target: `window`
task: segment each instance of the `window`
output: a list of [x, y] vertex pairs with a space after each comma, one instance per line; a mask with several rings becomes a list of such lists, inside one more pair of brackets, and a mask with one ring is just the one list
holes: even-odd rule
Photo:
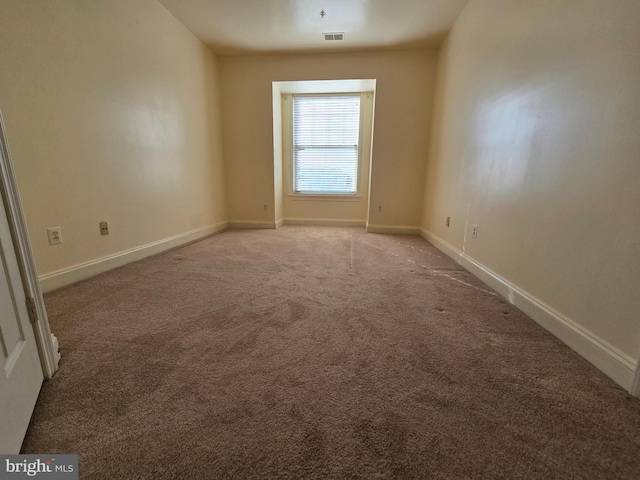
[[357, 194], [360, 124], [360, 95], [319, 95], [314, 96], [293, 96], [293, 173], [294, 193], [311, 194]]

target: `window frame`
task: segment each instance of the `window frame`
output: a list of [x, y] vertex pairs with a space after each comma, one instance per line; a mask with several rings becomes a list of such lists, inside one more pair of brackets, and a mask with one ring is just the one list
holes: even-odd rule
[[[289, 184], [289, 198], [293, 200], [311, 200], [356, 201], [361, 200], [362, 184], [362, 163], [363, 147], [362, 149], [364, 114], [364, 100], [363, 96], [368, 92], [357, 92], [321, 93], [287, 94], [290, 99], [288, 112], [290, 120], [289, 131], [288, 133], [290, 137], [289, 154], [290, 163], [289, 168], [290, 179]], [[296, 168], [294, 132], [294, 97], [339, 97], [337, 96], [353, 97], [358, 96], [360, 99], [359, 106], [358, 140], [356, 174], [356, 192], [329, 192], [325, 193], [319, 192], [296, 192], [295, 188], [296, 176]]]

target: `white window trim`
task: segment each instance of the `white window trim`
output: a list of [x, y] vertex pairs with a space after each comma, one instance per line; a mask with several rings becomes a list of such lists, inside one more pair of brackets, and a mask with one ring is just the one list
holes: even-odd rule
[[[339, 93], [319, 93], [295, 94], [295, 96], [350, 96], [359, 95], [361, 99], [360, 106], [360, 119], [358, 140], [357, 173], [356, 193], [309, 193], [295, 192], [295, 167], [294, 152], [293, 129], [293, 101], [287, 101], [288, 106], [287, 113], [289, 120], [289, 127], [291, 131], [287, 133], [290, 141], [287, 146], [289, 162], [289, 172], [288, 199], [298, 201], [351, 201], [356, 202], [362, 200], [363, 182], [364, 173], [363, 164], [363, 150], [362, 145], [364, 128], [370, 128], [372, 120], [371, 115], [363, 115], [364, 111], [364, 96], [372, 92], [341, 92]], [[292, 100], [294, 94], [285, 94], [288, 98]]]
[[357, 194], [317, 194], [295, 193], [291, 193], [287, 195], [291, 200], [298, 201], [298, 200], [307, 201], [354, 201], [354, 202], [362, 200], [362, 196]]

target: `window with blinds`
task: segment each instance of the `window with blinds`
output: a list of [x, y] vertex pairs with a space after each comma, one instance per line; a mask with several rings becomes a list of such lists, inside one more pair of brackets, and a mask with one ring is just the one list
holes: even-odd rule
[[357, 194], [357, 185], [360, 115], [360, 95], [323, 95], [321, 96], [293, 96], [293, 148], [294, 192], [309, 194]]

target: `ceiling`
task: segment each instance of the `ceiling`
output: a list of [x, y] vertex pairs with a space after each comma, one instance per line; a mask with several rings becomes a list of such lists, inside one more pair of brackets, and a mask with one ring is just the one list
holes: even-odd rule
[[[350, 51], [376, 49], [434, 47], [439, 45], [469, 0], [158, 0], [205, 44], [217, 54], [227, 55], [308, 52]], [[325, 41], [323, 33], [344, 32], [344, 41]]]

